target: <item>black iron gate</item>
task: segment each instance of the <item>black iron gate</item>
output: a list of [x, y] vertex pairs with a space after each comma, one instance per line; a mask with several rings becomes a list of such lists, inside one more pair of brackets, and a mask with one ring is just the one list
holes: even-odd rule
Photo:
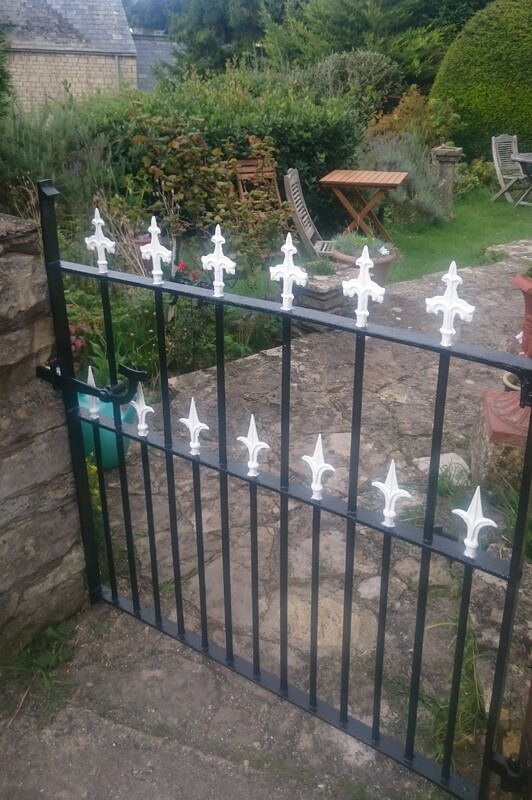
[[[517, 373], [522, 381], [522, 404], [532, 406], [532, 371], [521, 358], [459, 343], [443, 348], [433, 337], [376, 325], [358, 329], [352, 319], [300, 308], [282, 312], [277, 304], [229, 294], [218, 298], [208, 289], [165, 281], [155, 286], [149, 279], [114, 271], [99, 275], [94, 268], [60, 260], [54, 206], [57, 191], [48, 180], [39, 186], [44, 247], [56, 340], [57, 360], [38, 373], [63, 392], [79, 506], [91, 601], [105, 600], [300, 707], [419, 774], [457, 798], [488, 798], [490, 773], [499, 773], [513, 790], [522, 785], [520, 761], [506, 761], [496, 753], [497, 731], [526, 535], [532, 468], [532, 427], [528, 432], [512, 554], [509, 561], [479, 549], [474, 558], [464, 555], [464, 544], [434, 525], [449, 368], [454, 358]], [[420, 526], [398, 521], [393, 528], [383, 524], [382, 515], [360, 505], [357, 492], [359, 469], [366, 344], [369, 338], [431, 352], [439, 363], [433, 412], [432, 441], [424, 517]], [[311, 500], [309, 490], [290, 478], [290, 463], [292, 326], [308, 324], [345, 333], [354, 338], [354, 370], [347, 502], [326, 495]], [[225, 385], [224, 316], [230, 306], [282, 318], [282, 356], [280, 398], [280, 474], [248, 475], [245, 468], [228, 457]], [[188, 297], [214, 306], [215, 319], [218, 450], [194, 455], [173, 436], [166, 355], [164, 297]], [[453, 751], [473, 576], [477, 570], [499, 578], [506, 586], [498, 651], [485, 735], [484, 755], [477, 786], [453, 771]], [[461, 577], [459, 609], [454, 642], [449, 707], [441, 759], [435, 761], [416, 750], [426, 618], [431, 562], [437, 556], [453, 562]], [[116, 364], [110, 289], [113, 284], [139, 288], [153, 295], [158, 346], [163, 433], [139, 435], [137, 427], [122, 422], [120, 407], [134, 398], [144, 374]], [[393, 737], [382, 731], [381, 708], [392, 545], [399, 542], [406, 546], [420, 568], [408, 685], [408, 709], [405, 737]], [[350, 687], [353, 680], [351, 656], [351, 620], [354, 604], [353, 574], [359, 528], [371, 529], [382, 549], [378, 622], [374, 658], [372, 724], [361, 723], [350, 711]], [[318, 649], [320, 528], [323, 513], [332, 515], [345, 526], [345, 571], [343, 577], [343, 617], [337, 688], [329, 687], [323, 700], [318, 674]], [[289, 673], [288, 581], [291, 501], [311, 509], [312, 568], [308, 673], [304, 687], [291, 683]], [[63, 279], [64, 274], [98, 282], [111, 381], [106, 389], [98, 389], [75, 378]], [[278, 672], [262, 669], [259, 626], [258, 491], [276, 494], [279, 506], [279, 635]], [[233, 623], [229, 498], [229, 480], [248, 485], [251, 568], [251, 659], [236, 653]], [[204, 550], [201, 475], [218, 474], [224, 620], [222, 644], [210, 637]], [[178, 459], [189, 463], [192, 471], [200, 619], [197, 632], [187, 627], [180, 556], [180, 524], [177, 511], [175, 467]], [[173, 622], [162, 608], [149, 463], [156, 453], [165, 463], [173, 573]], [[151, 564], [149, 608], [139, 587], [125, 454], [126, 442], [136, 442], [140, 448]], [[115, 437], [127, 567], [127, 596], [118, 575], [102, 462], [102, 435], [109, 430]], [[97, 547], [81, 425], [92, 427], [105, 545]], [[95, 419], [78, 403], [79, 391], [112, 405], [114, 418]]]

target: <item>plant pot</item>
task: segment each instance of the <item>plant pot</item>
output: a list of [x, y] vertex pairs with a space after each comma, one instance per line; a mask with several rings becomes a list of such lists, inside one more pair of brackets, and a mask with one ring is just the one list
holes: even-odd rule
[[[100, 428], [100, 439], [102, 455], [102, 466], [104, 470], [112, 469], [118, 466], [118, 459], [116, 437], [115, 433], [106, 429]], [[93, 425], [86, 421], [82, 421], [81, 425], [84, 443], [85, 455], [88, 456], [95, 452]], [[112, 403], [103, 403], [98, 400], [98, 408], [101, 420], [108, 423], [113, 421], [112, 410]], [[129, 405], [121, 409], [121, 416], [122, 422], [129, 423], [133, 422], [135, 418], [135, 409]], [[90, 408], [90, 396], [83, 394], [78, 394], [78, 401], [80, 406], [86, 409]], [[127, 453], [130, 441], [126, 436], [123, 440], [124, 453]]]
[[[397, 253], [393, 251], [387, 255], [375, 257], [371, 259], [374, 265], [371, 274], [374, 281], [381, 286], [385, 286], [392, 262], [396, 259]], [[361, 256], [348, 255], [337, 250], [333, 249], [331, 252], [332, 256], [337, 263], [351, 266], [356, 270], [356, 260]]]
[[513, 391], [520, 391], [521, 387], [520, 382], [516, 375], [510, 372], [506, 372], [502, 374], [502, 379], [504, 386], [504, 391], [508, 392]]
[[523, 329], [522, 350], [527, 356], [532, 357], [532, 279], [524, 274], [514, 276], [511, 280], [512, 284], [521, 290], [524, 297], [525, 307], [525, 311], [522, 331]]

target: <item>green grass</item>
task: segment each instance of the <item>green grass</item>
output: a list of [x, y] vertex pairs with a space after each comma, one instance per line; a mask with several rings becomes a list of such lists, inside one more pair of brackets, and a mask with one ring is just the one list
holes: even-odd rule
[[36, 635], [34, 639], [14, 659], [0, 659], [0, 702], [3, 712], [11, 716], [5, 727], [10, 725], [24, 704], [31, 690], [32, 701], [37, 703], [37, 711], [45, 716], [53, 713], [62, 703], [71, 690], [71, 685], [60, 672], [60, 665], [71, 659], [73, 652], [71, 642], [75, 629], [75, 620], [66, 620], [55, 626], [50, 626]]
[[532, 207], [511, 205], [503, 198], [493, 203], [490, 201], [491, 191], [483, 190], [458, 199], [454, 205], [455, 218], [439, 226], [420, 223], [402, 228], [391, 228], [394, 242], [402, 255], [393, 266], [390, 276], [392, 282], [408, 280], [448, 268], [452, 260], [456, 261], [458, 268], [469, 266], [479, 266], [487, 263], [485, 252], [488, 246], [532, 237]]

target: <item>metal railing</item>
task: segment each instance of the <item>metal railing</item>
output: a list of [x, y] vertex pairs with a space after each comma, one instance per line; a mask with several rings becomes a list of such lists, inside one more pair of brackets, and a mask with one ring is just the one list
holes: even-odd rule
[[[274, 268], [283, 278], [283, 304], [223, 293], [223, 271], [233, 264], [223, 255], [220, 231], [213, 238], [215, 253], [203, 261], [215, 271], [215, 291], [164, 280], [160, 269], [154, 269], [154, 279], [108, 270], [105, 257], [109, 244], [98, 242], [98, 268], [60, 261], [54, 206], [56, 189], [46, 180], [39, 187], [45, 257], [56, 337], [57, 363], [40, 372], [63, 391], [71, 444], [91, 600], [108, 602], [266, 688], [428, 779], [456, 798], [487, 798], [490, 771], [501, 771], [496, 738], [525, 543], [532, 470], [532, 433], [528, 433], [512, 554], [509, 562], [478, 548], [478, 530], [483, 510], [470, 506], [465, 546], [434, 525], [449, 370], [452, 360], [471, 361], [520, 375], [523, 404], [532, 405], [532, 373], [522, 358], [452, 341], [453, 312], [469, 316], [472, 308], [456, 297], [456, 282], [450, 269], [446, 296], [427, 301], [444, 312], [443, 343], [428, 335], [367, 323], [368, 298], [381, 299], [384, 291], [371, 282], [370, 266], [361, 264], [359, 279], [344, 283], [344, 291], [358, 294], [357, 320], [291, 306], [291, 282], [305, 280], [291, 259], [296, 248], [286, 242], [284, 264]], [[382, 488], [387, 515], [362, 506], [358, 494], [366, 346], [368, 338], [435, 353], [438, 365], [424, 523], [421, 528], [395, 519], [393, 495], [398, 489], [394, 470]], [[320, 474], [324, 464], [320, 445], [307, 459], [313, 475], [312, 491], [290, 478], [291, 385], [292, 330], [294, 323], [310, 323], [352, 335], [354, 347], [348, 492], [345, 500], [322, 493]], [[251, 461], [247, 466], [228, 458], [224, 353], [225, 313], [228, 306], [279, 316], [282, 321], [282, 358], [280, 394], [280, 474], [257, 472], [253, 457], [255, 434], [251, 426], [246, 438]], [[199, 419], [192, 406], [187, 423], [196, 446], [191, 449], [172, 429], [165, 336], [164, 297], [190, 297], [214, 306], [215, 320], [218, 452], [202, 451], [197, 439]], [[453, 752], [473, 577], [477, 570], [495, 576], [507, 585], [478, 787], [453, 771]], [[441, 761], [437, 762], [415, 751], [431, 561], [439, 555], [462, 569], [448, 714]], [[115, 355], [112, 312], [109, 291], [111, 285], [140, 288], [154, 293], [163, 431], [159, 434], [121, 422], [120, 405], [136, 396], [139, 416], [146, 423], [145, 403], [138, 390], [143, 374], [126, 369], [127, 384], [120, 381]], [[407, 721], [404, 738], [393, 738], [382, 731], [381, 715], [392, 542], [409, 544], [420, 566], [410, 670]], [[373, 678], [372, 724], [363, 723], [349, 711], [352, 674], [351, 618], [353, 613], [355, 548], [359, 526], [371, 529], [382, 540], [380, 591]], [[339, 658], [339, 682], [334, 703], [320, 697], [318, 677], [318, 647], [320, 536], [322, 515], [327, 513], [344, 522], [346, 533], [342, 636]], [[312, 508], [311, 543], [312, 550], [308, 690], [289, 682], [289, 502], [293, 500]], [[75, 377], [62, 275], [70, 275], [98, 282], [112, 385], [102, 390]], [[275, 673], [262, 669], [259, 615], [258, 490], [279, 496], [279, 670]], [[228, 480], [235, 479], [249, 485], [252, 657], [250, 661], [236, 653], [234, 640]], [[209, 634], [201, 477], [205, 470], [218, 474], [225, 644], [216, 643]], [[183, 597], [175, 468], [176, 458], [190, 463], [192, 472], [200, 620], [199, 633], [188, 628]], [[164, 459], [173, 568], [175, 623], [162, 611], [150, 469], [150, 452], [158, 451]], [[150, 553], [151, 608], [141, 603], [124, 447], [125, 438], [140, 446]], [[107, 429], [116, 435], [121, 504], [126, 542], [130, 596], [121, 595], [115, 565], [114, 547], [102, 466], [101, 433]], [[96, 545], [81, 426], [92, 425], [104, 530], [107, 586], [101, 584], [102, 565]], [[77, 403], [79, 391], [113, 405], [113, 419], [100, 419]], [[158, 242], [151, 249], [155, 262], [165, 255]]]

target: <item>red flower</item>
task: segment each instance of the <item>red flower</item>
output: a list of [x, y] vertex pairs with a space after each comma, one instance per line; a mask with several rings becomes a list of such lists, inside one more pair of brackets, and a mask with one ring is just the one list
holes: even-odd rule
[[195, 270], [190, 275], [190, 279], [193, 281], [197, 281], [199, 280], [201, 276], [199, 271]]
[[185, 262], [181, 261], [180, 263], [179, 261], [177, 268], [179, 272], [185, 272], [187, 269], [187, 265]]

